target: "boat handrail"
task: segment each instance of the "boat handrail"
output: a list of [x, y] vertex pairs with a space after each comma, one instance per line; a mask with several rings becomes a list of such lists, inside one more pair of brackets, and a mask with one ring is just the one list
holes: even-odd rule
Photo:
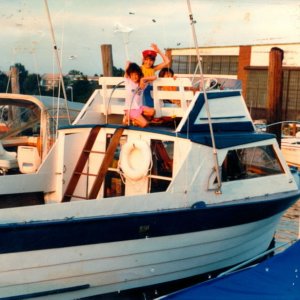
[[[153, 89], [154, 107], [156, 112], [155, 117], [172, 116], [182, 117], [185, 113], [188, 105], [192, 100], [194, 96], [191, 81], [187, 78], [180, 77], [175, 80], [171, 78], [159, 78], [153, 82]], [[122, 77], [99, 77], [99, 84], [101, 87], [99, 91], [101, 98], [100, 110], [104, 115], [115, 114], [124, 114], [124, 109], [126, 96], [125, 85], [121, 82], [125, 79]], [[170, 105], [166, 105], [166, 102], [171, 102], [175, 99], [179, 104]], [[174, 87], [174, 90], [164, 90], [163, 87], [169, 87], [167, 86]]]

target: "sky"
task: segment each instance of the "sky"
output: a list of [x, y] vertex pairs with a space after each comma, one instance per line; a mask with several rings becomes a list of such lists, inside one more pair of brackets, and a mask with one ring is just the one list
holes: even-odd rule
[[[126, 60], [141, 62], [141, 51], [150, 48], [151, 43], [156, 43], [162, 51], [167, 48], [186, 48], [195, 46], [192, 33], [192, 28], [189, 18], [188, 1], [190, 1], [199, 46], [218, 46], [281, 43], [300, 43], [300, 0], [292, 0], [261, 0], [82, 0], [0, 0], [0, 38], [1, 42], [0, 55], [0, 71], [6, 72], [12, 64], [22, 63], [30, 73], [58, 73], [58, 68], [53, 49], [54, 42], [51, 33], [52, 27], [55, 42], [59, 51], [60, 62], [64, 74], [72, 70], [78, 70], [87, 75], [102, 74], [102, 64], [100, 46], [104, 44], [112, 44], [113, 62], [117, 68], [124, 68]], [[50, 13], [50, 21], [47, 15], [47, 5]]]

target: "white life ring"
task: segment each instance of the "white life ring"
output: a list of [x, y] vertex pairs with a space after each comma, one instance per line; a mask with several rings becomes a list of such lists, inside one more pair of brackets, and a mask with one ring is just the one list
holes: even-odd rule
[[152, 157], [150, 148], [147, 142], [143, 140], [133, 140], [135, 141], [130, 141], [126, 143], [122, 146], [120, 155], [119, 166], [126, 177], [132, 180], [140, 180], [148, 174], [149, 168], [152, 161]]

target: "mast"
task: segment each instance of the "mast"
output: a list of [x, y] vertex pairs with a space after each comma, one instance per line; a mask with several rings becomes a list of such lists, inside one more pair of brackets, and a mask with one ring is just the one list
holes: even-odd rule
[[217, 150], [215, 144], [215, 139], [212, 124], [209, 106], [207, 95], [206, 91], [204, 87], [204, 79], [201, 61], [200, 53], [199, 51], [197, 38], [194, 23], [195, 25], [196, 21], [194, 21], [191, 7], [190, 0], [187, 0], [188, 9], [189, 13], [189, 16], [191, 23], [190, 23], [192, 28], [193, 38], [195, 46], [199, 69], [200, 74], [200, 78], [205, 102], [205, 106], [207, 114], [210, 133], [212, 141], [213, 154], [215, 167], [215, 171], [217, 176], [217, 183], [218, 187], [216, 193], [221, 193], [221, 187], [222, 185], [220, 173], [218, 159], [218, 155]]
[[71, 122], [69, 110], [67, 100], [65, 85], [64, 86], [63, 78], [62, 69], [58, 53], [58, 51], [55, 37], [52, 23], [47, 0], [44, 0], [47, 14], [49, 24], [51, 33], [54, 51], [57, 65], [59, 71], [59, 75], [64, 97], [67, 112], [69, 123], [70, 125], [71, 123]]

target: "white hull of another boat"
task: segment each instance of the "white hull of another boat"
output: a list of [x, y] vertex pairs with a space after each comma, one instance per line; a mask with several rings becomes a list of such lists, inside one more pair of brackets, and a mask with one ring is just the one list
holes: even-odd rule
[[251, 258], [264, 251], [268, 246], [274, 234], [274, 229], [280, 218], [280, 214], [258, 222], [224, 228], [171, 236], [101, 244], [53, 249], [3, 254], [0, 257], [0, 299], [19, 296], [25, 299], [41, 296], [37, 299], [70, 299], [108, 293], [147, 286], [172, 281], [210, 272], [237, 264]]
[[296, 167], [300, 168], [300, 139], [299, 137], [297, 138], [286, 138], [282, 139], [281, 144], [281, 146], [282, 152], [288, 164], [292, 166], [296, 166]]

